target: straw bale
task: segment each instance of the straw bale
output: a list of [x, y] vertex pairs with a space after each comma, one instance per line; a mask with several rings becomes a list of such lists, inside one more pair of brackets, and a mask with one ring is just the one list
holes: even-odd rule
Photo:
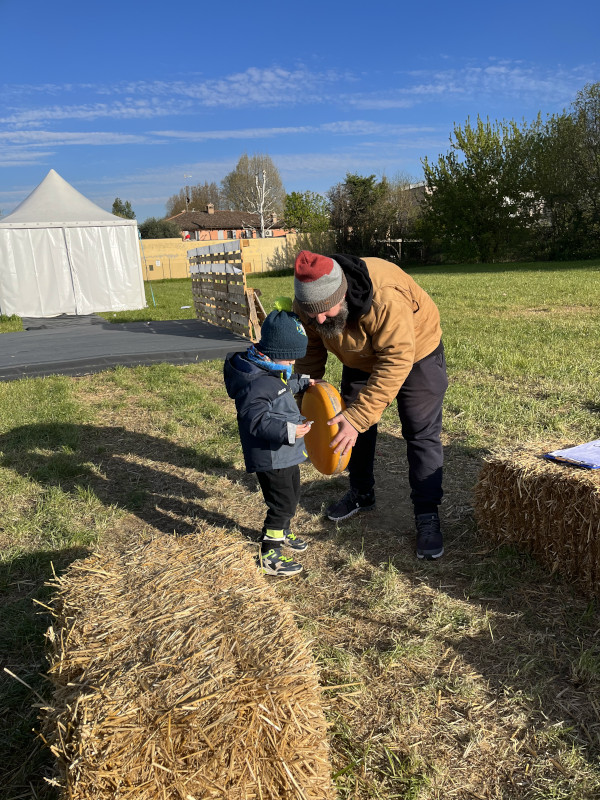
[[234, 537], [206, 532], [184, 538], [164, 537], [135, 546], [110, 546], [75, 564], [55, 582], [54, 623], [48, 633], [52, 648], [50, 677], [54, 685], [54, 707], [45, 709], [43, 735], [57, 759], [63, 798], [92, 800], [96, 798], [266, 800], [328, 800], [335, 797], [317, 668], [290, 611], [258, 571], [251, 552]]
[[568, 445], [539, 443], [523, 445], [519, 449], [496, 452], [487, 458], [480, 472], [475, 491], [475, 513], [480, 531], [494, 542], [513, 542], [527, 550], [553, 571], [556, 570], [580, 586], [587, 594], [598, 595], [600, 588], [600, 470], [591, 470], [553, 462], [543, 458], [543, 454]]

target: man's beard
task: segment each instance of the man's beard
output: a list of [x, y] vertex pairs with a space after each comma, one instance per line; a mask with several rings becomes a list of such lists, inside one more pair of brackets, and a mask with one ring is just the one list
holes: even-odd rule
[[342, 334], [347, 322], [349, 314], [348, 306], [346, 300], [343, 300], [339, 311], [336, 316], [327, 318], [323, 323], [319, 323], [316, 318], [308, 318], [307, 324], [316, 331], [324, 338], [334, 338]]

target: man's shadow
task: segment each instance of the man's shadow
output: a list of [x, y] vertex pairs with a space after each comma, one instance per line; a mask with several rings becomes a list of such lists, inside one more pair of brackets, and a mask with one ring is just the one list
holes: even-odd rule
[[[18, 427], [0, 437], [0, 465], [44, 487], [62, 492], [66, 500], [93, 493], [106, 508], [113, 506], [132, 514], [131, 522], [143, 535], [146, 528], [169, 535], [194, 533], [201, 526], [235, 529], [250, 541], [257, 541], [260, 525], [253, 528], [247, 514], [230, 515], [215, 503], [215, 479], [223, 478], [241, 485], [243, 492], [257, 492], [255, 478], [212, 452], [176, 445], [170, 440], [121, 428], [69, 423], [41, 423]], [[31, 732], [38, 728], [35, 693], [50, 701], [51, 687], [45, 676], [44, 633], [50, 618], [39, 603], [47, 603], [53, 591], [46, 583], [66, 569], [72, 561], [87, 556], [89, 548], [73, 545], [67, 534], [61, 547], [60, 533], [41, 531], [39, 546], [35, 551], [6, 558], [0, 566], [0, 659], [4, 667], [27, 683], [27, 687], [4, 671], [0, 671], [0, 750], [5, 755], [0, 766], [0, 784], [10, 797], [30, 796], [33, 787], [34, 796], [47, 798], [55, 796], [42, 778], [52, 774], [52, 757]]]
[[[213, 526], [239, 529], [243, 535], [252, 540], [257, 539], [257, 533], [226, 514], [207, 508], [205, 502], [213, 497], [214, 492], [201, 484], [203, 475], [221, 476], [242, 484], [250, 491], [256, 491], [256, 482], [253, 477], [218, 456], [200, 449], [179, 446], [166, 439], [117, 427], [107, 427], [68, 423], [45, 423], [21, 426], [0, 437], [0, 465], [7, 467], [47, 487], [58, 487], [67, 494], [90, 490], [106, 506], [115, 505], [134, 514], [141, 520], [162, 533], [192, 534], [201, 522]], [[196, 482], [182, 476], [182, 472], [191, 469], [199, 473], [200, 480]]]

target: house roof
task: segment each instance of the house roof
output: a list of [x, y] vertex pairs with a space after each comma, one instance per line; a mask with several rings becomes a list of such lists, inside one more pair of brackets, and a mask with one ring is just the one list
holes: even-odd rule
[[241, 229], [248, 227], [260, 228], [260, 216], [254, 213], [223, 210], [215, 210], [213, 214], [205, 211], [191, 211], [181, 212], [167, 219], [176, 224], [180, 230], [214, 230]]

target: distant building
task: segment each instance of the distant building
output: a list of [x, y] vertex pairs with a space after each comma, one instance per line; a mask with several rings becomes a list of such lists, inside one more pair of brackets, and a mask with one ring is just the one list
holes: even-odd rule
[[[192, 210], [181, 212], [167, 219], [179, 227], [183, 239], [193, 241], [203, 241], [248, 238], [258, 238], [260, 234], [260, 215], [253, 213], [215, 209], [213, 204], [207, 204], [205, 211], [196, 211]], [[278, 225], [277, 216], [273, 214], [265, 219], [265, 227], [269, 228], [265, 232], [266, 237], [278, 237], [286, 235], [286, 230]]]

